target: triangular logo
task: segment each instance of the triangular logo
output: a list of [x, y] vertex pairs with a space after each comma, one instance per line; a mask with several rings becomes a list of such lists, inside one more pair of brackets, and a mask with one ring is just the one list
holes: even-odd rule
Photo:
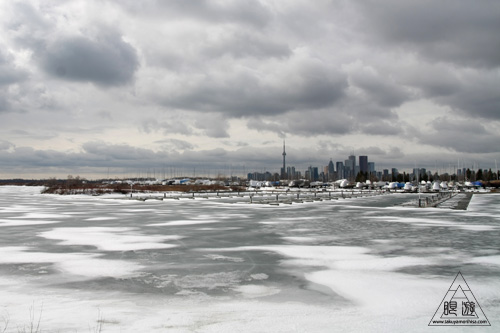
[[428, 326], [492, 326], [480, 306], [463, 276], [459, 271], [453, 282], [435, 313]]

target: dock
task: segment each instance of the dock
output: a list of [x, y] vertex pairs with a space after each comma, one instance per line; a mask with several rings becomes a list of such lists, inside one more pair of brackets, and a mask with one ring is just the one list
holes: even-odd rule
[[154, 200], [174, 200], [189, 199], [193, 200], [206, 199], [225, 199], [232, 203], [244, 203], [262, 205], [270, 205], [275, 206], [308, 203], [322, 201], [329, 201], [362, 198], [391, 194], [391, 192], [384, 191], [368, 190], [331, 191], [313, 190], [287, 191], [283, 190], [261, 190], [257, 191], [241, 191], [237, 192], [231, 191], [214, 191], [192, 192], [181, 193], [177, 192], [167, 193], [136, 193], [128, 195], [126, 199], [139, 201]]
[[469, 204], [472, 197], [473, 193], [467, 192], [440, 192], [435, 194], [427, 195], [424, 197], [401, 204], [403, 206], [409, 207], [430, 208], [430, 207], [447, 209], [462, 210], [467, 210]]

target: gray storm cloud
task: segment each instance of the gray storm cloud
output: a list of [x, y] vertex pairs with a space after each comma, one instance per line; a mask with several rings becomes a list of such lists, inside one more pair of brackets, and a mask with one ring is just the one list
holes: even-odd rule
[[116, 34], [99, 36], [95, 41], [84, 37], [79, 37], [61, 38], [48, 45], [41, 55], [42, 66], [46, 72], [61, 79], [79, 81], [90, 82], [105, 86], [121, 85], [131, 81], [138, 66], [138, 59], [135, 51], [132, 46], [126, 43]]

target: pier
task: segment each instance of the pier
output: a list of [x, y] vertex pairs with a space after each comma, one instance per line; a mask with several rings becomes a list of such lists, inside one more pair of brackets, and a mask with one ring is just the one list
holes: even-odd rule
[[299, 204], [311, 202], [338, 200], [361, 198], [392, 194], [391, 192], [380, 190], [322, 190], [308, 189], [293, 191], [277, 189], [271, 190], [235, 191], [206, 191], [181, 193], [177, 192], [154, 193], [148, 194], [143, 193], [131, 194], [126, 197], [127, 199], [140, 201], [153, 200], [210, 199], [226, 199], [230, 203], [242, 203], [262, 205], [271, 205], [275, 206], [282, 205]]
[[426, 208], [429, 207], [459, 210], [466, 210], [472, 197], [473, 193], [467, 192], [439, 192], [434, 194], [428, 195], [402, 204], [401, 206]]

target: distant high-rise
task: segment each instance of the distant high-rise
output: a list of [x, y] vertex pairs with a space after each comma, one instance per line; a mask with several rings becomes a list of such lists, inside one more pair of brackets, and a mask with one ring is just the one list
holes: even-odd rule
[[334, 180], [334, 174], [335, 170], [334, 169], [334, 165], [332, 161], [331, 159], [328, 165], [328, 169], [327, 174], [328, 172], [328, 179], [329, 181]]
[[368, 166], [369, 172], [370, 174], [374, 174], [376, 170], [375, 169], [375, 162], [368, 162]]
[[365, 173], [367, 173], [369, 171], [368, 166], [368, 157], [366, 156], [359, 156], [359, 162], [360, 172]]
[[296, 179], [296, 171], [294, 166], [290, 167], [289, 165], [287, 168], [287, 175], [288, 179], [292, 179], [290, 180]]
[[351, 165], [353, 171], [355, 170], [356, 164], [356, 156], [352, 155], [351, 155], [349, 157], [348, 155], [348, 160], [350, 160], [352, 164]]
[[308, 177], [306, 176], [310, 181], [317, 181], [319, 178], [319, 172], [318, 167], [316, 167], [310, 166], [306, 172], [306, 175], [308, 175]]
[[350, 179], [350, 178], [354, 178], [356, 174], [355, 175], [356, 169], [355, 156], [352, 156], [352, 155], [346, 160], [345, 161], [345, 170], [344, 175], [345, 173], [345, 178]]
[[339, 179], [343, 179], [345, 178], [344, 171], [344, 163], [340, 161], [338, 161], [337, 163], [336, 161], [337, 178]]

